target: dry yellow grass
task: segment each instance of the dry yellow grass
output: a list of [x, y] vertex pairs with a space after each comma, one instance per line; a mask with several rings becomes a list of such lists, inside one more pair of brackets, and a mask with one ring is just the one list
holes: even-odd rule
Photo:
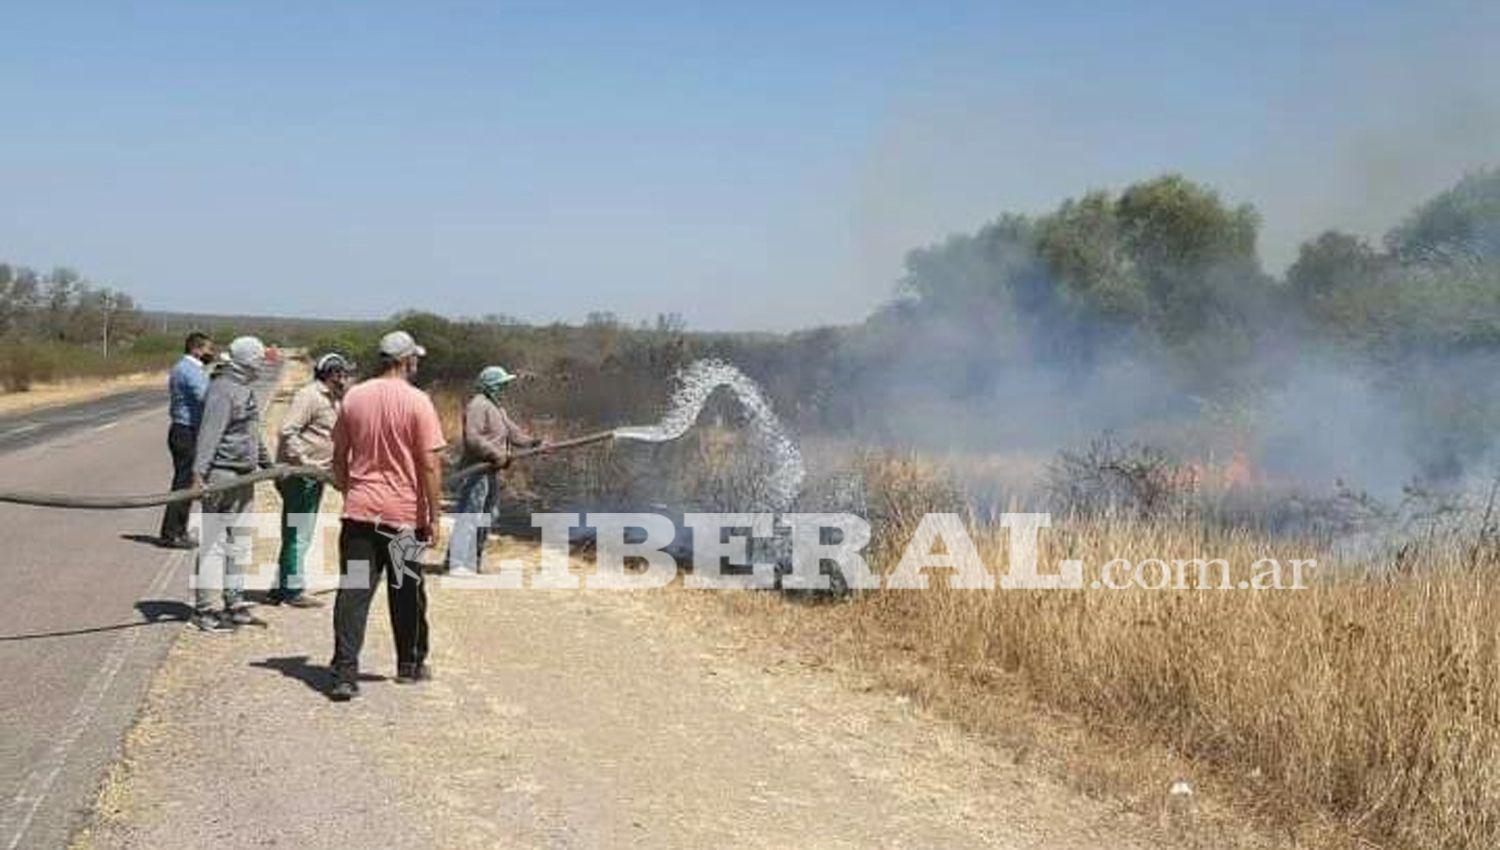
[[[1174, 590], [988, 591], [868, 592], [839, 605], [805, 606], [771, 598], [726, 600], [729, 609], [777, 620], [824, 644], [826, 651], [970, 724], [1004, 736], [1018, 729], [1015, 700], [990, 697], [1019, 694], [1045, 708], [1058, 709], [1100, 738], [1166, 748], [1257, 820], [1289, 829], [1287, 847], [1373, 841], [1384, 847], [1500, 847], [1500, 689], [1494, 673], [1500, 665], [1500, 592], [1488, 575], [1495, 557], [1455, 538], [1424, 548], [1419, 568], [1389, 573], [1354, 564], [1323, 564], [1304, 590]], [[1041, 564], [1074, 557], [1096, 567], [1115, 558], [1225, 558], [1240, 569], [1267, 555], [1283, 559], [1319, 557], [1309, 546], [1185, 522], [1068, 522], [1041, 533]], [[919, 463], [890, 461], [872, 477], [887, 521], [873, 551], [872, 565], [889, 569], [931, 489], [942, 499], [941, 482], [925, 481]], [[985, 563], [998, 573], [1008, 571], [1006, 538], [997, 530], [980, 529], [974, 534]]]
[[[1179, 752], [1269, 782], [1268, 790], [1288, 807], [1315, 803], [1375, 836], [1404, 839], [1414, 846], [1494, 847], [1497, 843], [1495, 766], [1500, 758], [1500, 689], [1495, 688], [1497, 593], [1475, 572], [1442, 570], [1439, 574], [1387, 583], [1363, 579], [1317, 581], [1306, 591], [1115, 591], [882, 594], [861, 602], [872, 635], [898, 625], [949, 676], [982, 681], [1015, 672], [1033, 694], [1106, 727], [1128, 724], [1148, 730]], [[1193, 529], [1096, 527], [1077, 531], [1072, 552], [1095, 564], [1113, 557], [1226, 557], [1243, 564], [1262, 554], [1252, 539], [1224, 539], [1210, 552]], [[1004, 563], [1003, 546], [991, 544], [990, 563]]]

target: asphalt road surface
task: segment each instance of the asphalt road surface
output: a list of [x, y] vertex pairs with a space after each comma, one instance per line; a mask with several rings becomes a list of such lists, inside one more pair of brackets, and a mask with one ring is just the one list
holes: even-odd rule
[[153, 388], [119, 393], [88, 401], [0, 417], [0, 453], [46, 441], [67, 433], [101, 425], [146, 410], [160, 410], [164, 404], [164, 393], [162, 389]]
[[[5, 582], [0, 602], [0, 849], [62, 847], [89, 815], [100, 779], [117, 752], [153, 671], [189, 613], [187, 580], [192, 553], [158, 548], [151, 542], [160, 521], [160, 509], [98, 512], [0, 506], [0, 569]], [[0, 488], [94, 494], [156, 493], [167, 490], [172, 472], [166, 446], [165, 392], [158, 390], [126, 393], [80, 404], [0, 418]]]

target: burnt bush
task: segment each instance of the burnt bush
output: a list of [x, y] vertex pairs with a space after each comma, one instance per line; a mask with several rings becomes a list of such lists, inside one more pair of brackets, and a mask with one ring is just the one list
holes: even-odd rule
[[1180, 462], [1161, 449], [1138, 443], [1120, 441], [1110, 433], [1093, 440], [1080, 450], [1061, 450], [1046, 469], [1043, 488], [1051, 509], [1062, 515], [1084, 517], [1126, 517], [1149, 518], [1185, 512], [1193, 506], [1199, 485], [1199, 475], [1194, 467]]

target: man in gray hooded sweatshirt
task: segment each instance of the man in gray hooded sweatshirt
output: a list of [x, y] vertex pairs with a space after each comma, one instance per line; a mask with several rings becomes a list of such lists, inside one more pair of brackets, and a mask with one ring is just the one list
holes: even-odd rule
[[[193, 471], [195, 485], [213, 486], [271, 465], [271, 457], [262, 436], [260, 405], [252, 386], [265, 364], [265, 345], [254, 336], [236, 338], [228, 347], [228, 363], [214, 374], [204, 401], [203, 415], [198, 432]], [[222, 632], [256, 621], [242, 598], [243, 573], [251, 558], [249, 536], [232, 534], [253, 502], [253, 486], [243, 486], [205, 496], [202, 502], [203, 531], [196, 578], [195, 625], [205, 632]], [[213, 610], [217, 593], [222, 592], [223, 611]]]

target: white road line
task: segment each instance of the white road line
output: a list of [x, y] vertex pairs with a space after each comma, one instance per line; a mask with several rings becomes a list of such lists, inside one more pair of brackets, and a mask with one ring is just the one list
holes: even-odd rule
[[[11, 454], [10, 457], [20, 457], [18, 453], [27, 451], [48, 452], [68, 449], [90, 438], [90, 430], [79, 427], [66, 427], [77, 423], [75, 419], [64, 422], [54, 421], [27, 427], [53, 427], [64, 426], [65, 430], [60, 434], [44, 434], [39, 441], [27, 446], [20, 446], [10, 449], [0, 449]], [[148, 407], [142, 410], [126, 413], [110, 425], [132, 425], [145, 418], [162, 415], [158, 407]], [[0, 434], [0, 439], [4, 438], [6, 434]]]
[[[57, 734], [51, 747], [41, 761], [28, 774], [20, 790], [12, 800], [0, 825], [0, 836], [5, 836], [5, 850], [17, 850], [42, 804], [46, 799], [79, 738], [91, 726], [99, 708], [138, 640], [142, 629], [131, 628], [118, 638], [106, 653], [98, 670], [93, 674], [62, 729]], [[166, 559], [147, 591], [147, 598], [154, 598], [163, 592], [177, 567], [186, 560], [186, 552], [179, 552]]]
[[103, 431], [111, 429], [119, 425], [121, 420], [113, 420], [115, 421], [108, 422], [98, 426], [93, 430], [97, 431]]

